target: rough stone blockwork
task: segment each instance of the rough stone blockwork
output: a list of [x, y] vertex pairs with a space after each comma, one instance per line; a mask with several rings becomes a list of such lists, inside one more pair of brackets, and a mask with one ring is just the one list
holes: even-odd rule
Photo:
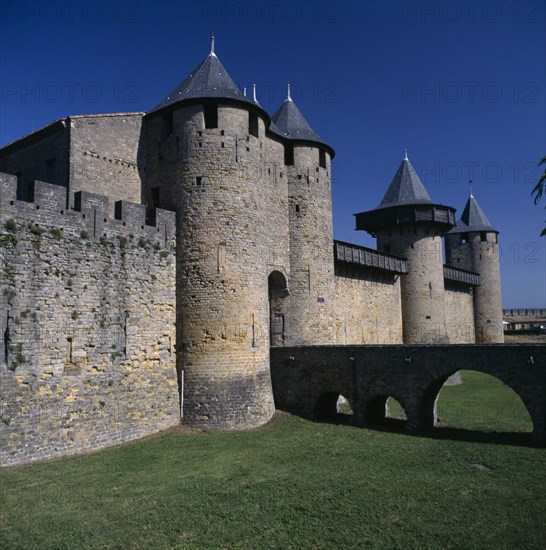
[[155, 226], [144, 225], [144, 206], [125, 202], [116, 203], [117, 220], [107, 217], [108, 198], [83, 192], [75, 196], [76, 210], [66, 210], [65, 188], [34, 181], [34, 203], [16, 201], [16, 178], [0, 173], [0, 377], [0, 465], [9, 465], [101, 448], [146, 435], [178, 423], [180, 417], [175, 355], [175, 214], [158, 209]]

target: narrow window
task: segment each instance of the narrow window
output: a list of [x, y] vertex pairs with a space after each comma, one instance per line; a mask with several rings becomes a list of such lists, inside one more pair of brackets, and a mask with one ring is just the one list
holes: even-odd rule
[[300, 212], [300, 207], [299, 205], [295, 205], [295, 212], [298, 213]]
[[9, 360], [10, 343], [11, 343], [9, 324], [9, 313], [8, 315], [6, 328], [4, 332], [4, 359], [6, 364], [8, 364]]
[[23, 177], [23, 173], [21, 172], [16, 172], [15, 175], [17, 179], [16, 194], [17, 199], [20, 200], [26, 200], [26, 191], [23, 187], [23, 183], [22, 179]]
[[170, 112], [163, 115], [162, 122], [162, 137], [168, 137], [173, 135], [174, 131], [174, 113]]
[[480, 238], [482, 242], [487, 242], [487, 236], [486, 232], [481, 232], [480, 234]]
[[69, 362], [72, 363], [73, 363], [73, 338], [71, 337], [67, 337], [68, 344], [69, 348]]
[[205, 128], [209, 129], [218, 128], [218, 107], [215, 105], [205, 105], [204, 108], [204, 114]]
[[259, 138], [259, 133], [258, 116], [254, 113], [249, 113], [249, 134], [257, 138]]
[[322, 168], [326, 168], [326, 155], [324, 150], [319, 150], [319, 166]]
[[56, 182], [56, 160], [55, 158], [51, 158], [46, 161], [46, 180], [48, 183], [55, 184]]
[[286, 144], [284, 150], [284, 162], [286, 166], [294, 165], [294, 149], [292, 145], [288, 144]]
[[462, 233], [464, 234], [461, 234], [460, 244], [464, 244], [468, 243], [469, 237], [470, 236], [466, 233]]
[[160, 189], [159, 187], [155, 187], [151, 189], [151, 193], [152, 203], [153, 208], [159, 208], [160, 200]]

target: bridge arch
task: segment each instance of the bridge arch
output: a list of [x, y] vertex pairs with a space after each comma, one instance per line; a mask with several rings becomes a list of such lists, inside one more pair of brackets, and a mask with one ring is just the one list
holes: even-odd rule
[[[439, 396], [445, 383], [456, 371], [450, 372], [441, 375], [430, 383], [424, 392], [421, 401], [419, 414], [421, 429], [428, 431], [438, 426], [438, 412], [437, 408]], [[484, 374], [501, 382], [516, 394], [524, 408], [528, 414], [534, 434], [541, 425], [541, 419], [537, 418], [536, 407], [527, 398], [526, 394], [510, 376], [505, 376], [503, 372], [497, 372], [492, 369], [473, 366], [463, 370]], [[486, 411], [482, 409], [481, 414], [486, 416]]]
[[315, 401], [313, 409], [313, 416], [316, 420], [328, 422], [347, 423], [351, 420], [352, 416], [351, 414], [340, 409], [339, 402], [341, 397], [346, 399], [352, 411], [354, 411], [354, 404], [345, 396], [338, 391], [329, 391], [321, 394]]
[[[398, 424], [401, 428], [406, 423], [408, 416], [408, 409], [405, 403], [405, 399], [400, 395], [392, 393], [383, 393], [367, 399], [364, 405], [364, 417], [366, 424], [375, 425], [389, 425], [394, 426]], [[388, 416], [388, 401], [390, 397], [396, 400], [402, 408], [405, 414], [406, 418], [405, 420]]]

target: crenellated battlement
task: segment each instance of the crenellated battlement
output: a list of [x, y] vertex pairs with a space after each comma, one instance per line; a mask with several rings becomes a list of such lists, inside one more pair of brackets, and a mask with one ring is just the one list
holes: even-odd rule
[[103, 237], [130, 235], [143, 238], [166, 247], [174, 244], [176, 229], [176, 213], [167, 210], [155, 209], [147, 216], [145, 205], [121, 200], [115, 202], [115, 214], [113, 219], [109, 214], [110, 201], [107, 196], [81, 191], [74, 194], [74, 208], [67, 208], [68, 193], [65, 187], [38, 181], [32, 182], [31, 202], [17, 200], [17, 176], [0, 172], [0, 226], [10, 219], [20, 222], [61, 229], [68, 234], [78, 235], [85, 239], [98, 240]]

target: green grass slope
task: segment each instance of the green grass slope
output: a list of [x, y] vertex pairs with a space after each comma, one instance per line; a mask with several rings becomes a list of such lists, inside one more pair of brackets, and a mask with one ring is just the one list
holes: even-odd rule
[[[79, 548], [282, 548], [538, 548], [546, 548], [546, 449], [522, 446], [417, 437], [340, 425], [319, 424], [281, 413], [268, 425], [258, 430], [230, 433], [196, 432], [180, 429], [103, 452], [0, 471], [0, 548], [74, 549]], [[486, 399], [506, 388], [489, 385]], [[511, 420], [498, 429], [519, 429]], [[445, 388], [445, 398], [463, 387]], [[466, 399], [474, 382], [466, 378]], [[474, 430], [481, 422], [472, 421], [466, 426]], [[463, 414], [457, 419], [465, 427]]]

